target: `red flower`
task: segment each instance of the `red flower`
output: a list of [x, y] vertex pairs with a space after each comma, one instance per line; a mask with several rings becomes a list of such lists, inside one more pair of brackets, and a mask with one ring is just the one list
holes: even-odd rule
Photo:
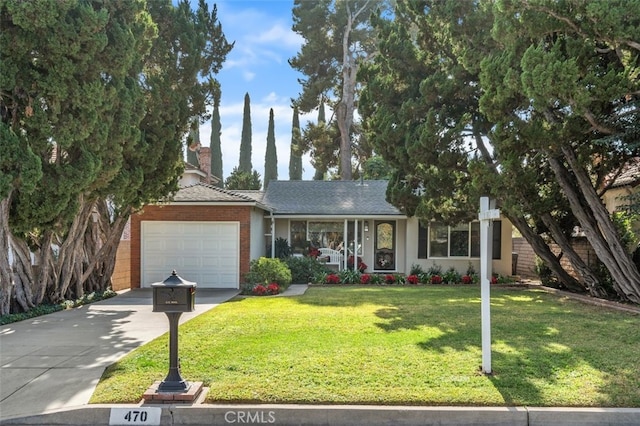
[[471, 284], [473, 280], [471, 276], [467, 275], [463, 275], [465, 276], [462, 276], [462, 283], [465, 284]]
[[329, 284], [337, 284], [340, 282], [340, 278], [335, 274], [330, 274], [326, 276], [326, 283]]
[[308, 254], [310, 257], [317, 258], [317, 257], [320, 253], [320, 252], [317, 248], [311, 247], [309, 248], [309, 252]]
[[493, 284], [497, 284], [498, 282], [497, 277], [493, 276], [491, 279], [490, 283]]
[[268, 293], [274, 295], [278, 294], [280, 290], [279, 286], [277, 283], [273, 282], [268, 285], [267, 288]]
[[255, 295], [263, 295], [267, 293], [267, 289], [265, 286], [258, 284], [260, 285], [257, 285], [253, 288], [252, 293]]
[[407, 279], [406, 277], [407, 282], [411, 284], [416, 285], [418, 284], [419, 280], [418, 276], [414, 274], [407, 276]]
[[434, 284], [441, 284], [442, 282], [442, 277], [438, 275], [433, 275], [431, 278], [431, 283]]
[[389, 274], [385, 275], [385, 282], [388, 284], [394, 284], [396, 280], [396, 277], [392, 274]]
[[370, 280], [371, 280], [371, 276], [368, 274], [363, 274], [362, 276], [361, 274], [360, 280], [361, 284], [369, 284]]

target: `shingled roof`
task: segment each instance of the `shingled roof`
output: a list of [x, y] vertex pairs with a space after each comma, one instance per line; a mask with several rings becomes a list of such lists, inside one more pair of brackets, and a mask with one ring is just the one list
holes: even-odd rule
[[613, 173], [609, 178], [609, 180], [615, 178], [611, 184], [611, 188], [626, 186], [635, 186], [640, 184], [640, 157], [637, 157], [630, 160], [625, 164], [620, 172], [617, 176]]
[[174, 194], [172, 201], [177, 203], [184, 202], [228, 202], [251, 203], [255, 203], [259, 201], [254, 197], [252, 197], [246, 194], [223, 189], [215, 186], [202, 183], [199, 183], [181, 188]]
[[400, 215], [403, 213], [385, 200], [387, 184], [387, 180], [343, 181], [317, 181], [270, 181], [264, 197], [263, 203], [272, 208], [276, 215]]

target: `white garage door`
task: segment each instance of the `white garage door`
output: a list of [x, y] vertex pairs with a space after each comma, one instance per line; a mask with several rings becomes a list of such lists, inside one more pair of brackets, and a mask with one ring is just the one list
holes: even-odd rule
[[141, 226], [141, 287], [149, 287], [153, 282], [163, 281], [170, 276], [173, 269], [185, 280], [196, 282], [199, 288], [239, 288], [239, 222], [185, 222], [163, 221], [142, 221]]

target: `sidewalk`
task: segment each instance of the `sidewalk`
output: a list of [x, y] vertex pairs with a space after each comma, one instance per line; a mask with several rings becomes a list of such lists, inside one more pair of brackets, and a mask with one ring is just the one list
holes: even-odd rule
[[[165, 314], [152, 312], [152, 289], [135, 289], [96, 303], [11, 324], [0, 326], [0, 420], [14, 417], [41, 414], [65, 408], [80, 407], [87, 404], [105, 368], [131, 351], [168, 331], [169, 324]], [[182, 314], [181, 323], [209, 310], [235, 296], [239, 292], [234, 289], [197, 289], [195, 312]]]

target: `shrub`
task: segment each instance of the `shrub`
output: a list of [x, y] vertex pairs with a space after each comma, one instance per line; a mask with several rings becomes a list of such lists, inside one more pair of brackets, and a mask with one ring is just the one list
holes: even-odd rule
[[340, 277], [337, 275], [333, 273], [329, 273], [324, 279], [324, 282], [327, 284], [339, 284], [340, 282]]
[[383, 280], [382, 276], [379, 274], [372, 274], [370, 277], [370, 284], [374, 285], [378, 285], [382, 284]]
[[461, 275], [454, 269], [456, 268], [451, 267], [443, 274], [442, 278], [445, 283], [453, 284], [454, 283], [459, 283], [461, 280]]
[[394, 284], [396, 281], [396, 276], [393, 274], [386, 274], [384, 280], [385, 283], [388, 284]]
[[292, 283], [303, 284], [311, 282], [320, 282], [315, 279], [319, 276], [324, 276], [329, 270], [325, 265], [319, 262], [315, 258], [306, 256], [304, 257], [288, 257], [285, 261], [291, 272]]
[[371, 275], [367, 274], [362, 274], [360, 277], [360, 283], [365, 285], [370, 283], [371, 279]]
[[408, 283], [413, 285], [417, 285], [419, 283], [419, 279], [417, 275], [413, 274], [412, 274], [406, 277], [407, 284]]
[[423, 269], [420, 265], [414, 264], [412, 264], [409, 275], [413, 275], [420, 276], [424, 274], [424, 270]]
[[264, 286], [260, 284], [259, 284], [252, 288], [252, 294], [257, 295], [259, 296], [264, 295], [267, 293], [267, 288]]
[[462, 276], [462, 283], [465, 284], [469, 284], [473, 283], [473, 279], [471, 275], [467, 274]]
[[245, 279], [248, 283], [268, 285], [268, 283], [277, 282], [284, 290], [291, 284], [292, 278], [291, 271], [285, 263], [279, 259], [271, 258], [261, 257], [258, 259], [252, 260], [250, 266], [250, 271], [246, 274]]
[[[363, 264], [362, 259], [359, 255], [358, 258], [358, 269], [360, 273], [364, 272], [367, 268], [368, 267], [364, 262]], [[354, 269], [354, 256], [352, 255], [347, 258], [347, 268], [348, 268], [352, 270]]]
[[280, 288], [278, 284], [274, 282], [275, 283], [270, 283], [267, 287], [267, 292], [272, 295], [276, 295], [279, 294], [280, 290]]
[[436, 274], [437, 275], [432, 275], [430, 280], [431, 282], [431, 284], [441, 284], [442, 282], [442, 278], [441, 276]]
[[429, 276], [440, 275], [442, 274], [442, 268], [440, 265], [434, 264], [428, 268], [427, 273]]
[[340, 272], [339, 274], [341, 282], [345, 284], [356, 284], [360, 282], [360, 274], [359, 272], [348, 269]]

